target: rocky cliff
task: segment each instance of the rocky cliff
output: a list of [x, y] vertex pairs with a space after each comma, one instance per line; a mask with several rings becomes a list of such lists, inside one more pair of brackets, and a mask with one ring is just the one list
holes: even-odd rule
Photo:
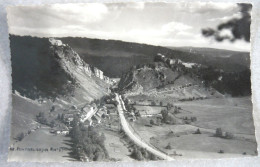
[[67, 44], [63, 44], [61, 40], [57, 40], [53, 38], [42, 38], [28, 37], [10, 36], [12, 55], [12, 65], [13, 91], [18, 91], [23, 96], [32, 99], [40, 99], [44, 98], [51, 99], [62, 99], [68, 102], [77, 103], [92, 101], [92, 100], [97, 99], [108, 93], [111, 79], [105, 76], [101, 70], [84, 62], [76, 52]]
[[74, 72], [80, 72], [84, 75], [88, 75], [90, 77], [94, 77], [99, 78], [99, 79], [104, 81], [109, 84], [112, 82], [109, 77], [105, 76], [101, 70], [95, 67], [90, 65], [83, 61], [77, 53], [67, 44], [63, 44], [61, 40], [53, 39], [55, 38], [50, 38], [49, 41], [51, 44], [51, 48], [53, 51], [55, 56], [59, 59], [60, 59], [61, 67], [68, 73], [73, 76], [77, 74]]

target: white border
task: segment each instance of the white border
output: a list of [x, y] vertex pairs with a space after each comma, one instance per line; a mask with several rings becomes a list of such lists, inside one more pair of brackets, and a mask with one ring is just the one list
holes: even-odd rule
[[[79, 167], [83, 166], [100, 167], [104, 166], [111, 167], [123, 166], [132, 167], [142, 166], [148, 167], [152, 166], [159, 167], [186, 166], [200, 167], [217, 166], [237, 167], [242, 166], [246, 167], [251, 166], [260, 166], [260, 156], [256, 157], [212, 160], [178, 160], [170, 162], [165, 161], [149, 162], [115, 162], [117, 163], [109, 162], [87, 163], [74, 162], [70, 163], [38, 163], [28, 162], [24, 163], [12, 162], [7, 162], [8, 147], [9, 143], [11, 111], [11, 65], [7, 23], [6, 14], [6, 7], [10, 5], [35, 5], [59, 3], [75, 3], [94, 2], [89, 0], [0, 0], [0, 167], [8, 166], [11, 167], [24, 166], [28, 167], [43, 166], [60, 166], [64, 167], [71, 166]], [[241, 1], [233, 0], [211, 0], [211, 2], [246, 2], [254, 4], [253, 5], [251, 31], [251, 67], [252, 75], [251, 73], [252, 87], [252, 99], [254, 111], [253, 112], [255, 128], [256, 128], [256, 134], [257, 142], [260, 143], [260, 114], [259, 110], [260, 106], [260, 92], [256, 89], [260, 87], [260, 66], [258, 66], [260, 63], [260, 0], [239, 0]], [[96, 0], [95, 2], [127, 2], [123, 0]], [[180, 2], [177, 0], [165, 0], [162, 2]], [[195, 2], [190, 0], [181, 0], [184, 2]], [[202, 2], [210, 2], [206, 0], [199, 0]], [[153, 0], [155, 3], [161, 0]], [[136, 3], [141, 0], [135, 0]], [[260, 147], [258, 146], [258, 152]]]

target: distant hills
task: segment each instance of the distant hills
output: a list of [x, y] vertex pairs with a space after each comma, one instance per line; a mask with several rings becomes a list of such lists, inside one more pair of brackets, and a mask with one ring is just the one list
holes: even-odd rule
[[176, 48], [170, 47], [170, 48], [158, 46], [128, 42], [119, 41], [115, 40], [103, 40], [99, 39], [79, 38], [67, 37], [65, 38], [60, 38], [64, 43], [68, 43], [74, 50], [78, 52], [81, 57], [87, 62], [97, 67], [103, 71], [107, 76], [112, 77], [119, 77], [126, 72], [134, 65], [149, 63], [153, 62], [154, 57], [159, 53], [160, 53], [170, 58], [176, 58], [180, 59], [185, 62], [192, 62], [206, 65], [232, 72], [242, 71], [249, 68], [250, 62], [249, 53], [245, 52], [240, 52], [225, 50], [206, 48], [192, 48], [186, 47]]
[[[127, 80], [126, 84], [135, 81], [126, 76], [134, 73], [138, 66], [143, 67], [154, 64], [154, 60], [158, 53], [168, 58], [182, 61], [182, 65], [186, 63], [195, 63], [206, 68], [191, 69], [188, 71], [184, 69], [185, 75], [183, 75], [186, 79], [186, 75], [200, 77], [199, 82], [205, 81], [206, 86], [213, 86], [222, 93], [228, 93], [234, 95], [246, 95], [251, 93], [250, 74], [249, 66], [250, 62], [249, 53], [207, 48], [180, 47], [176, 48], [170, 47], [171, 48], [113, 40], [107, 40], [83, 38], [72, 38], [74, 37], [59, 38], [65, 46], [54, 47], [55, 50], [51, 49], [51, 45], [48, 38], [40, 38], [25, 36], [16, 36], [10, 35], [12, 56], [13, 80], [13, 89], [32, 97], [41, 95], [46, 96], [65, 95], [76, 90], [80, 94], [80, 90], [85, 89], [88, 95], [84, 96], [89, 100], [97, 98], [106, 93], [107, 85], [103, 77], [101, 80], [98, 72], [93, 69], [100, 69], [103, 75], [112, 78], [123, 78]], [[170, 76], [162, 71], [155, 71], [153, 70], [148, 73], [151, 78], [154, 78], [153, 82], [149, 82], [149, 77], [145, 78], [138, 77], [134, 80], [141, 82], [137, 86], [142, 85], [145, 91], [150, 89], [161, 87], [160, 82], [159, 75]], [[90, 77], [85, 71], [92, 71]], [[166, 79], [165, 81], [170, 83], [175, 81]], [[124, 87], [123, 82], [121, 81], [119, 86]], [[143, 75], [147, 74], [142, 69]], [[78, 89], [78, 85], [81, 85], [81, 89]], [[192, 76], [191, 80], [196, 79]], [[219, 77], [223, 78], [220, 82]]]
[[[249, 68], [250, 66], [250, 57], [249, 52], [243, 52], [227, 50], [211, 48], [188, 47], [167, 47], [174, 50], [179, 50], [188, 53], [196, 54], [197, 55], [201, 55], [205, 58], [205, 62], [207, 62], [209, 66], [210, 65], [214, 66], [213, 62], [214, 63], [218, 63], [220, 68], [227, 69], [225, 70], [231, 71], [235, 71], [240, 70], [236, 68], [243, 66]], [[227, 67], [230, 65], [232, 67]]]

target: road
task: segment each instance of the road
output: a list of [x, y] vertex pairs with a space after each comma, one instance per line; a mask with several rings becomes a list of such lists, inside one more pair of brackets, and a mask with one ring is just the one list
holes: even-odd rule
[[164, 153], [153, 148], [143, 141], [141, 140], [137, 137], [133, 133], [130, 129], [127, 121], [124, 116], [124, 110], [126, 110], [125, 107], [124, 103], [121, 97], [116, 92], [116, 100], [118, 101], [118, 105], [117, 107], [119, 115], [121, 121], [121, 125], [123, 129], [127, 136], [133, 140], [137, 145], [145, 149], [159, 157], [159, 158], [167, 160], [173, 160], [175, 159], [171, 157]]

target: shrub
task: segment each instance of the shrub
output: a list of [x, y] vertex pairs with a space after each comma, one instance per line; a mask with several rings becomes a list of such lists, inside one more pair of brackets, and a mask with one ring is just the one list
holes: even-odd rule
[[219, 153], [224, 153], [224, 150], [219, 150], [218, 154]]
[[136, 148], [134, 148], [134, 149], [131, 155], [132, 155], [132, 157], [140, 161], [141, 160], [143, 160], [143, 156], [140, 150]]
[[150, 154], [150, 160], [157, 160], [158, 159], [154, 154]]
[[151, 103], [152, 106], [155, 106], [156, 104], [153, 100]]
[[154, 120], [151, 119], [150, 122], [151, 125], [154, 125]]
[[199, 127], [195, 132], [194, 134], [201, 134]]
[[141, 148], [141, 152], [143, 157], [146, 159], [148, 159], [150, 156], [147, 150], [143, 148]]
[[184, 123], [186, 124], [190, 124], [192, 122], [189, 120], [185, 120]]
[[50, 126], [52, 129], [55, 125], [55, 122], [52, 120], [50, 124]]
[[171, 114], [168, 114], [168, 120], [166, 121], [170, 122], [168, 123], [174, 125], [178, 123], [177, 119]]
[[174, 114], [177, 114], [181, 112], [179, 110], [178, 107], [175, 106], [174, 109]]
[[216, 131], [215, 136], [218, 137], [222, 137], [223, 136], [222, 129], [221, 128], [217, 128]]
[[52, 112], [56, 109], [55, 108], [53, 105], [52, 108], [51, 107], [50, 112]]
[[170, 110], [173, 106], [173, 104], [167, 103], [167, 110]]
[[156, 120], [156, 124], [159, 125], [161, 124], [161, 118], [157, 117]]
[[161, 100], [160, 102], [160, 106], [163, 106], [163, 102]]
[[197, 117], [191, 117], [191, 122], [193, 122], [197, 121]]
[[24, 133], [22, 132], [23, 133], [19, 133], [16, 138], [18, 141], [22, 141], [24, 137]]
[[225, 138], [228, 139], [233, 139], [234, 137], [234, 135], [230, 132], [226, 132], [225, 134]]
[[162, 110], [161, 112], [163, 120], [163, 122], [166, 122], [167, 120], [168, 115], [168, 111], [166, 110]]
[[167, 149], [172, 149], [170, 142], [169, 144], [168, 142], [168, 145], [164, 148]]
[[36, 118], [39, 123], [47, 125], [48, 123], [47, 124], [47, 119], [45, 118], [45, 114], [42, 112], [40, 112], [36, 117]]

